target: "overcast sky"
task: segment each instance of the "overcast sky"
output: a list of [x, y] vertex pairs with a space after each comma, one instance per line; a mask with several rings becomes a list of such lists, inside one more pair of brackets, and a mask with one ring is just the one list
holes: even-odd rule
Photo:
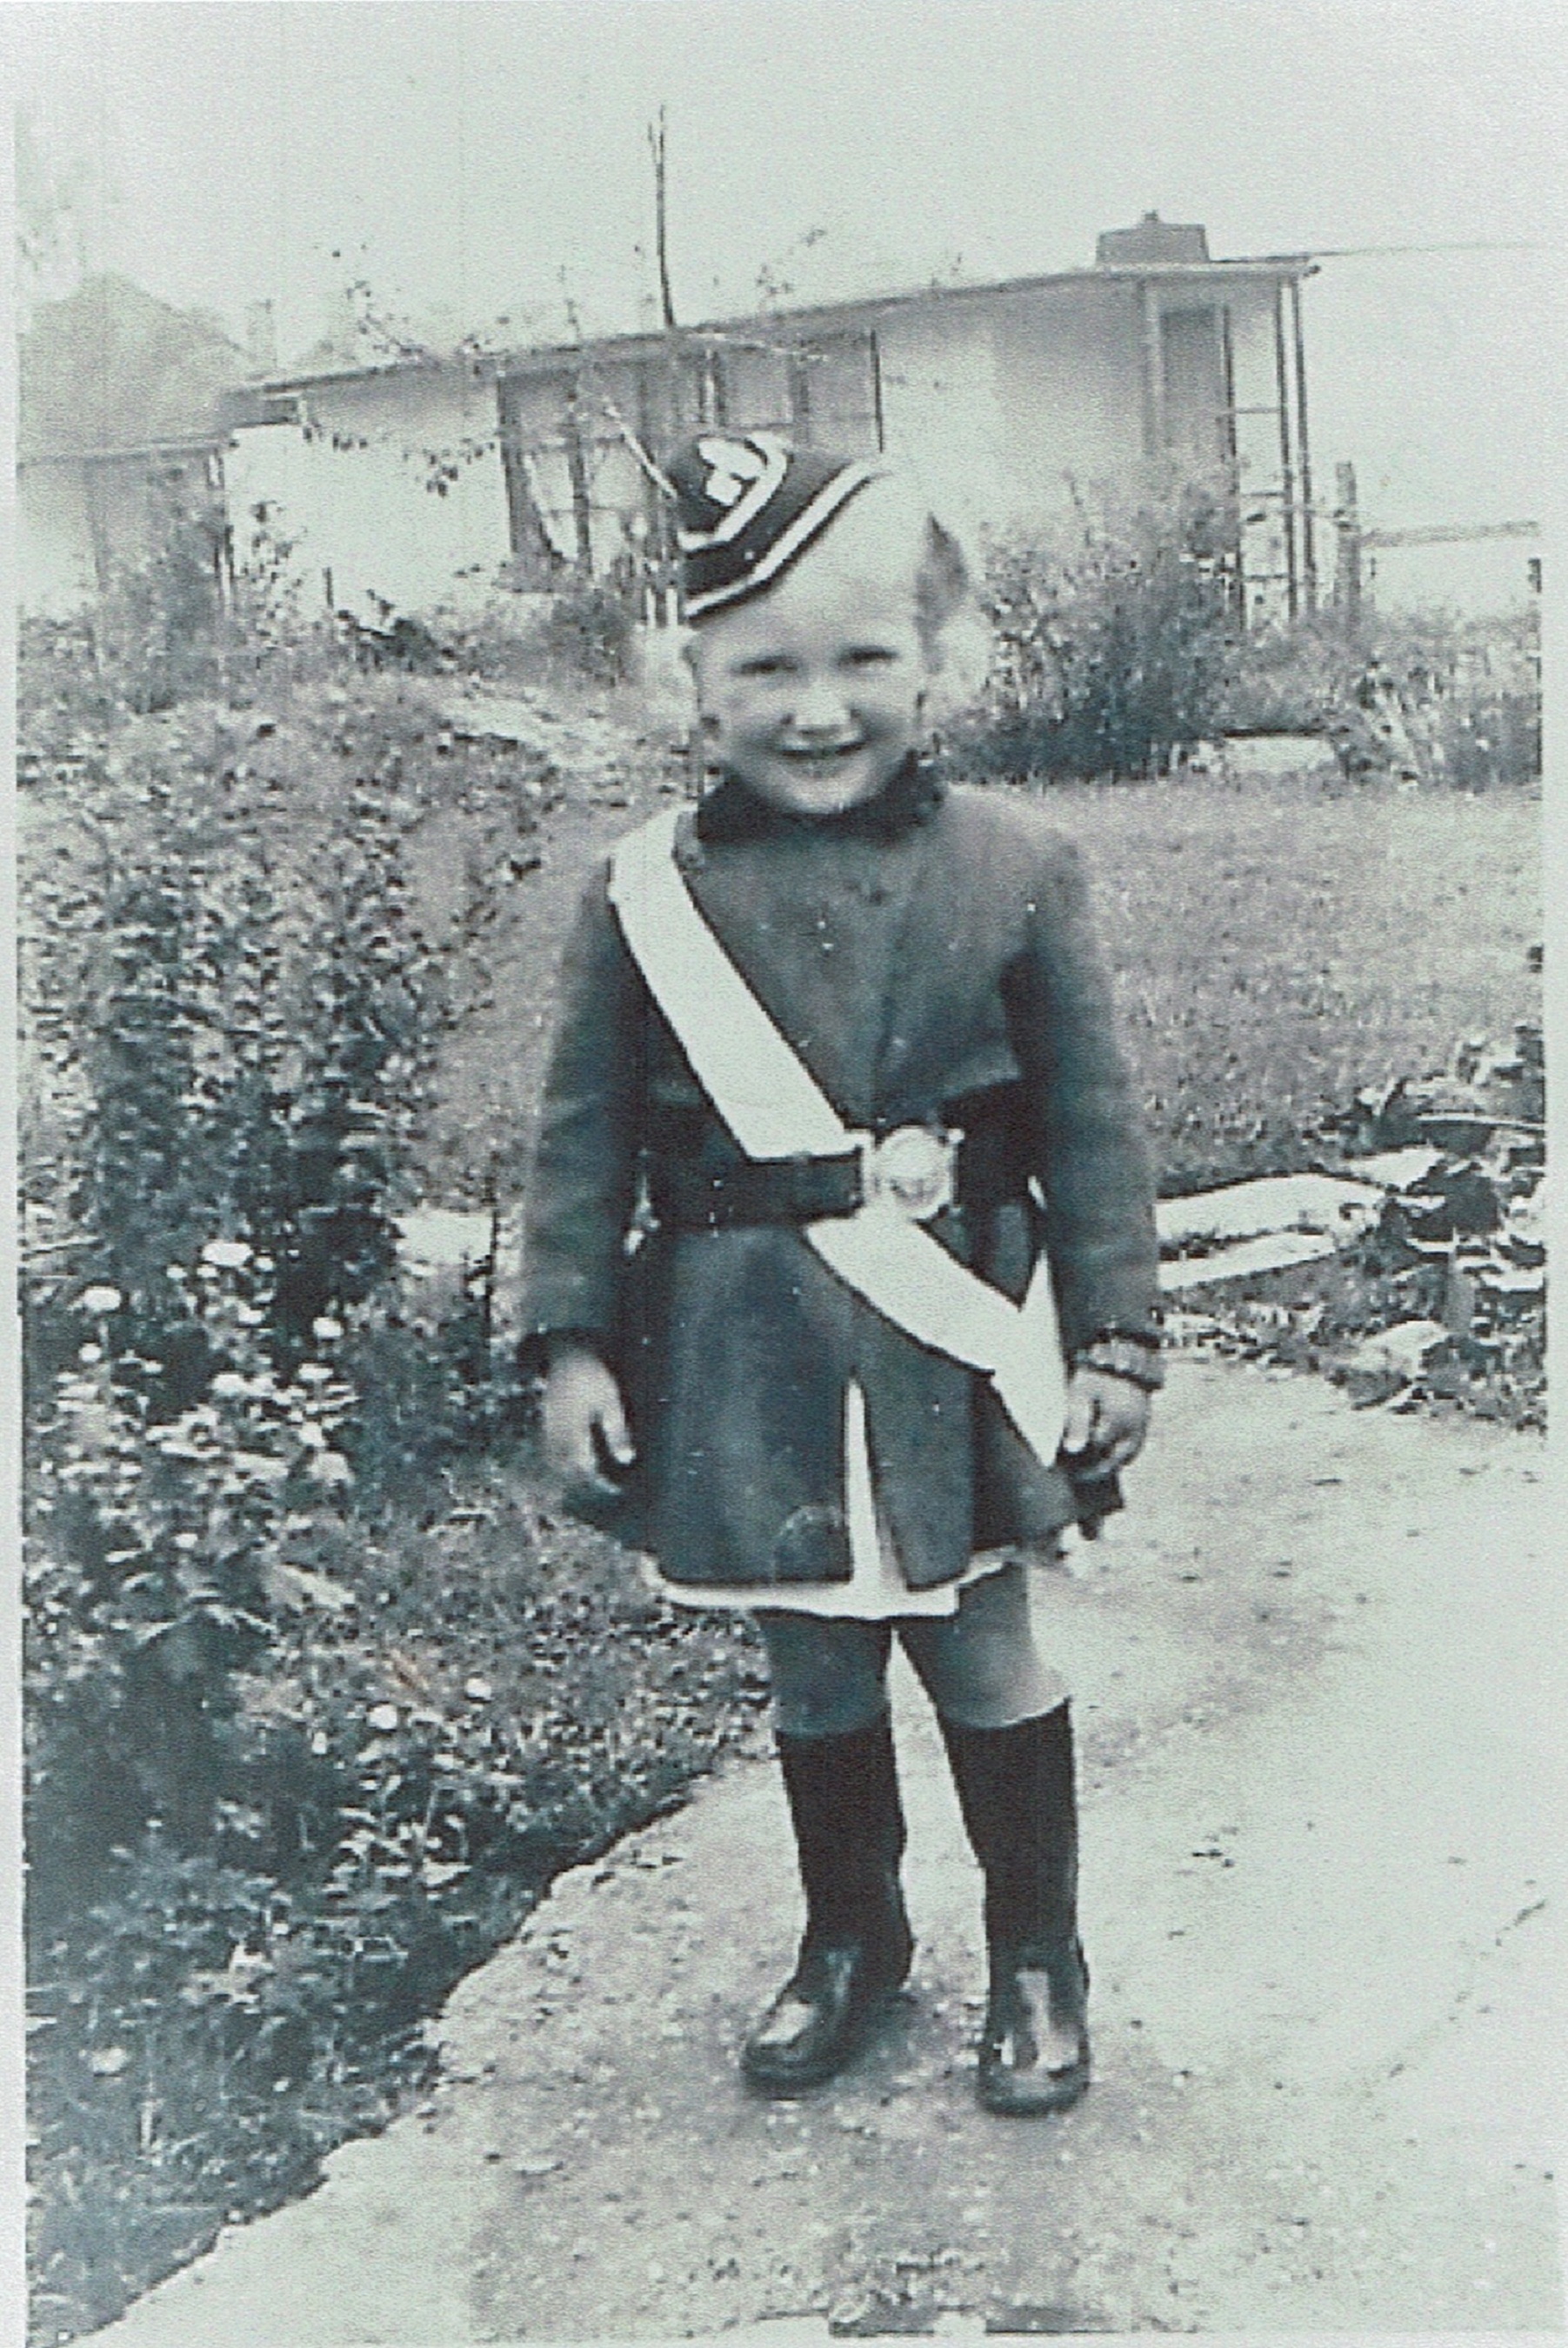
[[[170, 301], [213, 309], [239, 335], [248, 303], [273, 300], [284, 359], [316, 338], [334, 290], [363, 277], [387, 306], [450, 330], [558, 326], [564, 295], [590, 329], [636, 324], [653, 288], [648, 121], [668, 107], [671, 260], [677, 312], [687, 322], [754, 307], [762, 270], [804, 298], [1087, 264], [1098, 232], [1149, 210], [1205, 224], [1216, 255], [1416, 243], [1561, 243], [1568, 59], [1562, 0], [582, 0], [574, 5], [240, 0], [173, 5], [123, 3], [7, 9], [21, 94], [51, 170], [78, 183], [82, 251], [90, 266], [120, 269]], [[1535, 517], [1565, 448], [1548, 400], [1549, 338], [1560, 331], [1561, 251], [1326, 260], [1306, 294], [1315, 452], [1325, 479], [1342, 456], [1357, 460], [1367, 519], [1391, 525]], [[1521, 550], [1491, 547], [1470, 568], [1515, 578]]]

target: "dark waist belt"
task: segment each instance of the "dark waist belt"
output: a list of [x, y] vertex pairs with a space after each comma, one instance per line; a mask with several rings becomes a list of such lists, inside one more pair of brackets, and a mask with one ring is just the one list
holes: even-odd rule
[[947, 1204], [981, 1213], [1026, 1196], [1028, 1174], [1024, 1152], [1010, 1131], [990, 1125], [971, 1134], [951, 1137], [952, 1147], [944, 1150], [943, 1135], [911, 1127], [844, 1155], [770, 1160], [737, 1160], [719, 1167], [705, 1167], [679, 1155], [655, 1154], [648, 1166], [649, 1200], [657, 1221], [673, 1228], [711, 1229], [750, 1224], [802, 1222], [854, 1213], [874, 1195], [883, 1197], [915, 1220], [927, 1220]]

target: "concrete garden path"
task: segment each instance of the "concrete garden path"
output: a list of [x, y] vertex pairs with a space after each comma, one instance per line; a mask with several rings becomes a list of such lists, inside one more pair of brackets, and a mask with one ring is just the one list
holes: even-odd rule
[[310, 2199], [238, 2230], [96, 2337], [119, 2348], [293, 2348], [715, 2334], [736, 2328], [789, 2343], [845, 2331], [1557, 2332], [1563, 2322], [1559, 2220], [1564, 1818], [1563, 1526], [1553, 1523], [1541, 1446], [1476, 1424], [1361, 1410], [1313, 1377], [1179, 1361], [1125, 1519], [1039, 1591], [1048, 1637], [1075, 1678], [1083, 1761], [1085, 1934], [1094, 1972], [1097, 2085], [1078, 2112], [1047, 2124], [990, 2120], [972, 2103], [969, 2054], [980, 1994], [975, 1886], [931, 1725], [906, 1677], [895, 1692], [912, 1828], [910, 1891], [920, 1946], [912, 1990], [885, 2036], [850, 2075], [794, 2107], [750, 2100], [733, 2068], [745, 2021], [774, 1985], [798, 1921], [780, 1795], [769, 1765], [739, 1762], [675, 1816], [562, 1880], [518, 1939], [459, 1987], [441, 2023], [445, 2074], [426, 2105], [377, 2138], [341, 2148]]

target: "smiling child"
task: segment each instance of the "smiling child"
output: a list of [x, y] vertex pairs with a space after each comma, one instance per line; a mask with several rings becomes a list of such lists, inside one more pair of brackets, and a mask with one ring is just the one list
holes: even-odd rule
[[895, 1630], [936, 1710], [984, 1884], [990, 1989], [977, 2076], [982, 2103], [1010, 2115], [1061, 2110], [1088, 2085], [1088, 1975], [1078, 1934], [1074, 1755], [1066, 1686], [1037, 1643], [1027, 1566], [1120, 1503], [1115, 1475], [1139, 1450], [1159, 1373], [1151, 1176], [1075, 853], [1022, 794], [944, 785], [926, 758], [930, 697], [969, 585], [961, 550], [903, 481], [859, 462], [762, 434], [703, 434], [674, 461], [695, 680], [715, 783], [698, 807], [640, 828], [592, 880], [568, 953], [528, 1214], [527, 1344], [542, 1365], [545, 1449], [566, 1487], [619, 1518], [676, 1600], [753, 1609], [769, 1662], [776, 1733], [808, 1915], [795, 1968], [744, 2045], [742, 2072], [759, 2093], [792, 2096], [831, 2077], [860, 2048], [907, 1975], [913, 1948], [898, 1876], [904, 1839], [884, 1678]]

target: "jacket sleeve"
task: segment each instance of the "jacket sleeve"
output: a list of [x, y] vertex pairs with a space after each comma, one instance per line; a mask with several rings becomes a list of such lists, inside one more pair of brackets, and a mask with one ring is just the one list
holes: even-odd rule
[[525, 1366], [537, 1357], [541, 1336], [569, 1329], [606, 1344], [614, 1327], [625, 1241], [635, 1197], [644, 1005], [641, 984], [608, 901], [606, 868], [600, 869], [584, 892], [562, 962], [555, 1030], [544, 1086], [523, 1226], [522, 1354]]
[[1111, 979], [1095, 936], [1082, 860], [1074, 845], [1057, 839], [1038, 866], [1030, 904], [1027, 948], [1009, 974], [1009, 1019], [1030, 1098], [1030, 1155], [1046, 1200], [1045, 1235], [1066, 1348], [1071, 1355], [1104, 1329], [1153, 1332], [1159, 1302], [1153, 1171], [1131, 1074], [1119, 1045]]

